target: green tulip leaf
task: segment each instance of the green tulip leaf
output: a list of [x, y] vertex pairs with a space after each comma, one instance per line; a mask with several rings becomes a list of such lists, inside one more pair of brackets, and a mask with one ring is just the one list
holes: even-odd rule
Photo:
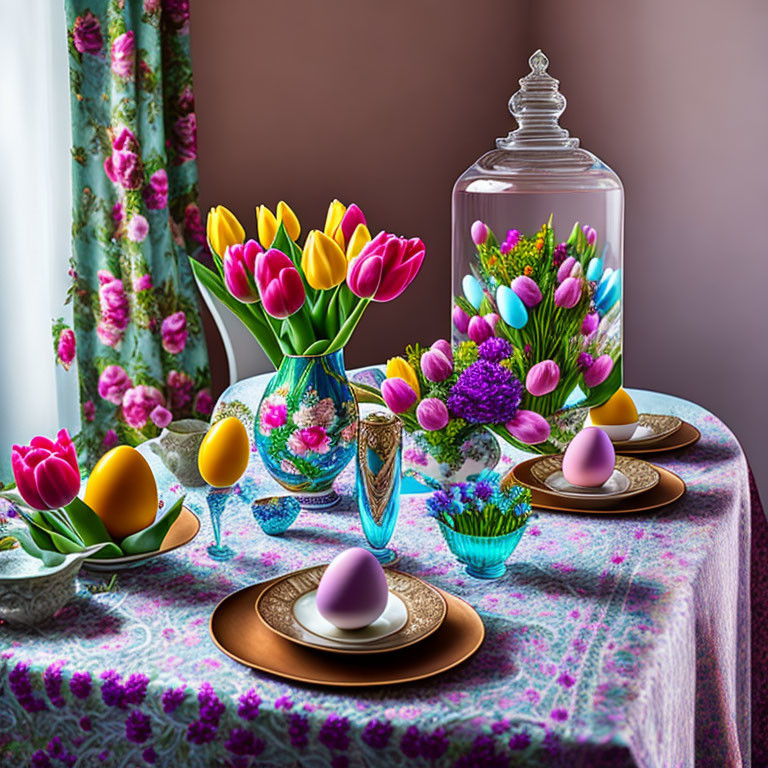
[[41, 550], [48, 551], [55, 551], [55, 547], [48, 531], [41, 527], [31, 519], [29, 515], [22, 512], [21, 515], [27, 525], [28, 532], [35, 543]]
[[99, 551], [89, 556], [89, 559], [110, 559], [123, 556], [125, 554], [121, 548], [114, 542], [106, 542]]
[[140, 554], [159, 550], [161, 544], [171, 527], [180, 515], [185, 497], [180, 497], [164, 515], [156, 520], [151, 526], [123, 539], [120, 545], [126, 554]]
[[359, 403], [373, 403], [381, 405], [385, 404], [381, 394], [380, 390], [372, 386], [350, 381], [352, 388]]
[[35, 541], [29, 530], [14, 530], [13, 536], [19, 543], [22, 549], [31, 556], [41, 560], [45, 566], [50, 567], [60, 565], [66, 559], [64, 555], [58, 552], [39, 547]]
[[110, 542], [112, 539], [100, 517], [83, 501], [78, 496], [65, 508], [72, 526], [79, 537], [86, 546]]
[[49, 534], [53, 542], [54, 548], [63, 554], [72, 554], [82, 552], [84, 547], [81, 543], [79, 544], [64, 536], [52, 530]]
[[330, 339], [319, 339], [312, 344], [304, 351], [303, 355], [314, 355], [321, 354], [328, 345], [330, 343]]
[[45, 510], [40, 512], [41, 516], [46, 522], [50, 531], [70, 540], [73, 543], [84, 547], [84, 542], [69, 524], [62, 519], [57, 511]]

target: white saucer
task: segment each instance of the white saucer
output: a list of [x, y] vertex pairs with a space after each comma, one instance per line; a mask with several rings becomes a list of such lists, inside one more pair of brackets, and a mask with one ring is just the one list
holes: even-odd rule
[[592, 487], [576, 486], [567, 481], [562, 471], [557, 471], [548, 476], [544, 481], [545, 486], [563, 496], [583, 498], [603, 498], [625, 493], [630, 488], [630, 479], [623, 473], [615, 468], [612, 475], [602, 486]]
[[390, 591], [386, 608], [381, 616], [369, 625], [357, 630], [347, 630], [338, 628], [323, 617], [317, 609], [317, 589], [300, 596], [293, 605], [293, 613], [296, 620], [303, 628], [314, 634], [327, 639], [352, 646], [374, 642], [393, 634], [402, 629], [408, 621], [408, 611], [402, 600]]

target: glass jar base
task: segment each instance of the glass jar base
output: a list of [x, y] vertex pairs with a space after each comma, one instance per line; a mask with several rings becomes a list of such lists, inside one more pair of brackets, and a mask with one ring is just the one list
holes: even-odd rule
[[364, 548], [375, 556], [381, 565], [385, 567], [394, 565], [400, 560], [400, 556], [393, 548], [387, 548], [377, 549], [366, 545]]
[[226, 545], [220, 545], [212, 544], [207, 547], [207, 554], [214, 560], [221, 562], [231, 559], [235, 553], [233, 549]]
[[483, 579], [495, 579], [503, 576], [506, 572], [506, 565], [502, 561], [502, 563], [479, 567], [470, 565], [466, 565], [466, 573], [476, 578]]
[[326, 509], [336, 506], [340, 501], [341, 497], [332, 488], [325, 491], [314, 493], [294, 493], [294, 497], [299, 503], [303, 509], [310, 510], [319, 510]]

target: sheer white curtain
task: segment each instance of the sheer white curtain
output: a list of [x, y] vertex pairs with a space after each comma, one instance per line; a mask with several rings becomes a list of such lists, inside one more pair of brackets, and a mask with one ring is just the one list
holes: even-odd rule
[[63, 0], [0, 0], [0, 197], [0, 480], [10, 478], [10, 444], [27, 441], [36, 434], [52, 434], [62, 426], [74, 433], [80, 428], [75, 366], [68, 372], [54, 365], [51, 320], [62, 315], [69, 322], [63, 303], [68, 284], [71, 202], [70, 175], [70, 126], [68, 58]]

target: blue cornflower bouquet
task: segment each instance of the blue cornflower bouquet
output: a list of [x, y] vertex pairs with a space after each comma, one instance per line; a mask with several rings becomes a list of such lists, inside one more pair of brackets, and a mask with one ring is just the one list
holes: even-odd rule
[[502, 487], [500, 474], [484, 469], [475, 481], [452, 484], [447, 490], [436, 491], [428, 498], [426, 503], [429, 515], [459, 533], [479, 537], [494, 537], [506, 535], [524, 526], [531, 513], [531, 493], [527, 488], [514, 485]]

